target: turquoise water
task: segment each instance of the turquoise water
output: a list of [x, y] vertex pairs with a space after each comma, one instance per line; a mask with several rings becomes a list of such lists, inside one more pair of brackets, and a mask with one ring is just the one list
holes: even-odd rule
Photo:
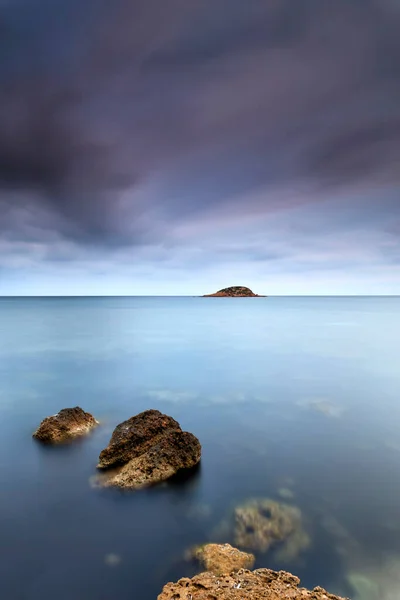
[[[276, 548], [257, 554], [257, 565], [294, 571], [306, 586], [321, 585], [359, 600], [394, 600], [400, 597], [400, 298], [102, 298], [2, 298], [0, 302], [0, 597], [6, 600], [110, 600], [154, 600], [166, 581], [195, 573], [195, 566], [184, 560], [185, 549], [208, 540], [232, 541], [229, 517], [234, 507], [252, 498], [270, 498], [299, 507], [309, 544], [288, 557]], [[100, 450], [106, 446], [115, 424], [147, 408], [156, 408], [173, 416], [183, 427], [198, 436], [203, 446], [202, 467], [189, 479], [133, 494], [94, 489], [90, 483]], [[64, 447], [42, 448], [30, 436], [43, 417], [75, 404], [92, 413], [103, 423], [91, 436]]]

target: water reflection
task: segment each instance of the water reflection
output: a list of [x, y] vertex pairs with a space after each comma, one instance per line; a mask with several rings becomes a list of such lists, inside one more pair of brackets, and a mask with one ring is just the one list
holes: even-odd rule
[[322, 414], [328, 417], [339, 417], [343, 415], [344, 409], [326, 398], [311, 398], [313, 399], [301, 400], [297, 402], [298, 406], [312, 410]]

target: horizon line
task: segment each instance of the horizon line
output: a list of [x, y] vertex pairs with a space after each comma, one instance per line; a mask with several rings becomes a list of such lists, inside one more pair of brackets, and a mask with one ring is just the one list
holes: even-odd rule
[[[65, 295], [61, 294], [51, 295], [41, 295], [37, 294], [31, 295], [0, 295], [0, 299], [41, 298], [203, 298], [211, 296], [193, 294], [179, 295], [149, 294], [83, 294]], [[363, 297], [368, 298], [400, 297], [400, 294], [281, 294], [269, 294], [271, 295], [257, 296], [253, 298], [330, 298], [334, 297], [339, 298], [359, 298]]]

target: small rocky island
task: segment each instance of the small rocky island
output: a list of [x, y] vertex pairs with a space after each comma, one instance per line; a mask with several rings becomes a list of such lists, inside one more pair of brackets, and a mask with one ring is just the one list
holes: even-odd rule
[[266, 297], [255, 293], [247, 287], [241, 286], [233, 286], [226, 288], [222, 289], [212, 294], [207, 294], [202, 297]]

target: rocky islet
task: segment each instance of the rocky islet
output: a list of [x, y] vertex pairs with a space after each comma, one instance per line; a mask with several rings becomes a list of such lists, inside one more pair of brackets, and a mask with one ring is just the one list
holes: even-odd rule
[[227, 288], [224, 288], [214, 293], [205, 295], [202, 297], [266, 297], [254, 293], [252, 290], [244, 286], [232, 286]]

